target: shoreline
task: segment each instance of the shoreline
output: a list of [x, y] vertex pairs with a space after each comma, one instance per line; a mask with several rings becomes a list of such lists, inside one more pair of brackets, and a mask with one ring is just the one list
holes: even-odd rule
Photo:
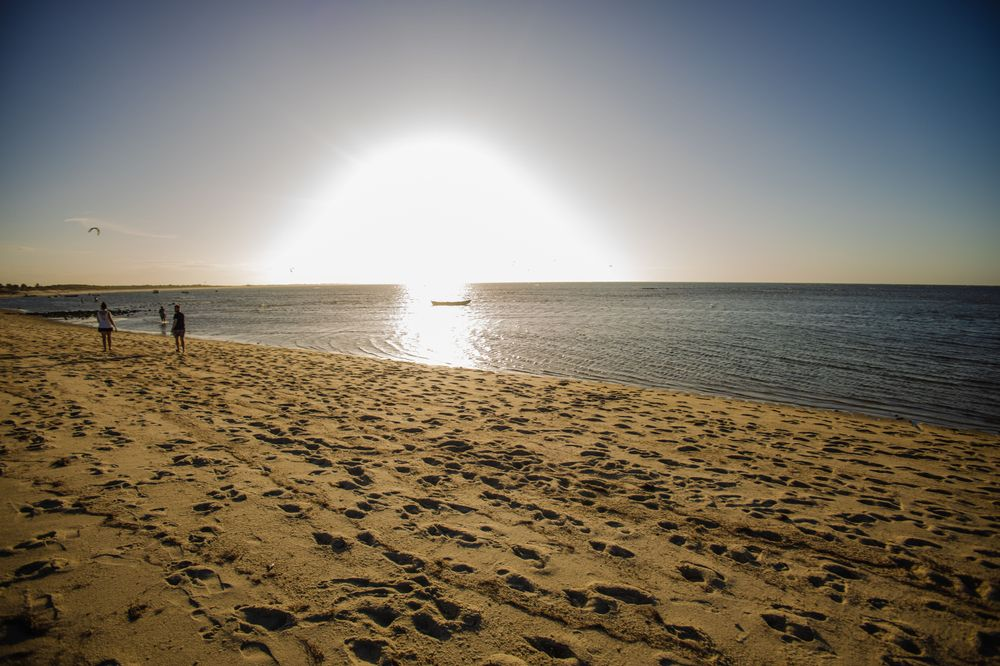
[[653, 663], [882, 663], [917, 658], [931, 664], [988, 661], [1000, 653], [1000, 553], [996, 552], [999, 436], [818, 409], [537, 375], [473, 370], [193, 338], [182, 356], [156, 334], [117, 333], [114, 356], [100, 353], [97, 332], [20, 315], [0, 314], [0, 484], [4, 532], [0, 542], [0, 617], [5, 634], [0, 656], [32, 660], [136, 663], [168, 649], [178, 663], [373, 663], [399, 661], [446, 664]]
[[[527, 376], [593, 382], [598, 384], [664, 391], [687, 395], [736, 400], [782, 407], [798, 407], [832, 412], [849, 416], [866, 417], [907, 424], [919, 431], [924, 426], [933, 426], [988, 435], [1000, 435], [1000, 425], [962, 423], [944, 417], [937, 420], [929, 419], [927, 415], [890, 413], [888, 408], [871, 407], [869, 411], [847, 404], [840, 406], [818, 397], [813, 403], [797, 402], [792, 398], [784, 400], [762, 394], [758, 395], [741, 394], [737, 391], [663, 386], [619, 381], [576, 375], [564, 375], [553, 373], [536, 373], [506, 368], [466, 368], [462, 366], [440, 365], [429, 362], [385, 357], [367, 354], [350, 354], [337, 351], [275, 345], [264, 342], [251, 342], [233, 338], [192, 335], [186, 336], [191, 339], [270, 347], [295, 351], [336, 354], [354, 357], [431, 366], [458, 368], [488, 372], [510, 373]], [[43, 318], [49, 321], [87, 328], [87, 324], [72, 317], [45, 316], [56, 313], [34, 313], [0, 307], [0, 313], [5, 312]], [[162, 337], [159, 332], [151, 331], [120, 331], [132, 334]]]

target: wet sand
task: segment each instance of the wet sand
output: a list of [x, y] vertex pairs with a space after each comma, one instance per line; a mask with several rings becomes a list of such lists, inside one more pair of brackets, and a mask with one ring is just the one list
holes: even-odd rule
[[999, 437], [855, 415], [589, 382], [435, 367], [192, 339], [184, 356], [174, 353], [172, 338], [116, 333], [114, 354], [102, 354], [97, 331], [10, 314], [0, 316], [0, 661], [47, 664], [576, 664], [947, 664], [996, 662], [1000, 653]]

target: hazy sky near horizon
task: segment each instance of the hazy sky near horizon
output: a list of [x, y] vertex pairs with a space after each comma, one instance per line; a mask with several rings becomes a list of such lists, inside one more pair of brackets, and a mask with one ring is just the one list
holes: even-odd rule
[[660, 2], [504, 1], [265, 2], [221, 1], [124, 2], [23, 0], [3, 3], [0, 22], [0, 282], [103, 284], [568, 280], [767, 281], [1000, 284], [1000, 10], [994, 2], [664, 1]]

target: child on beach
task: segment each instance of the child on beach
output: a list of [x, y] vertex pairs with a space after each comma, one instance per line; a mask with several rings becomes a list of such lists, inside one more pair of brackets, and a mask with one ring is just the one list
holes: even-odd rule
[[177, 352], [185, 351], [185, 316], [180, 310], [180, 305], [175, 303], [174, 308], [173, 323], [171, 331], [175, 339], [175, 346]]
[[98, 330], [100, 332], [102, 343], [102, 350], [108, 352], [112, 352], [112, 331], [116, 330], [116, 325], [113, 317], [105, 302], [101, 302], [99, 311], [97, 312]]

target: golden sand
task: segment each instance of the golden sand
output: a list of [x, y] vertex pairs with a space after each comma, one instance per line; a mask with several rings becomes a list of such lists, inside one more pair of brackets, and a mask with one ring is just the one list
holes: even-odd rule
[[426, 366], [192, 339], [184, 356], [175, 354], [171, 338], [116, 333], [114, 355], [102, 354], [97, 331], [4, 313], [0, 323], [0, 661], [48, 664], [674, 664], [866, 664], [983, 663], [996, 660], [1000, 645], [998, 437], [840, 413], [587, 382]]

